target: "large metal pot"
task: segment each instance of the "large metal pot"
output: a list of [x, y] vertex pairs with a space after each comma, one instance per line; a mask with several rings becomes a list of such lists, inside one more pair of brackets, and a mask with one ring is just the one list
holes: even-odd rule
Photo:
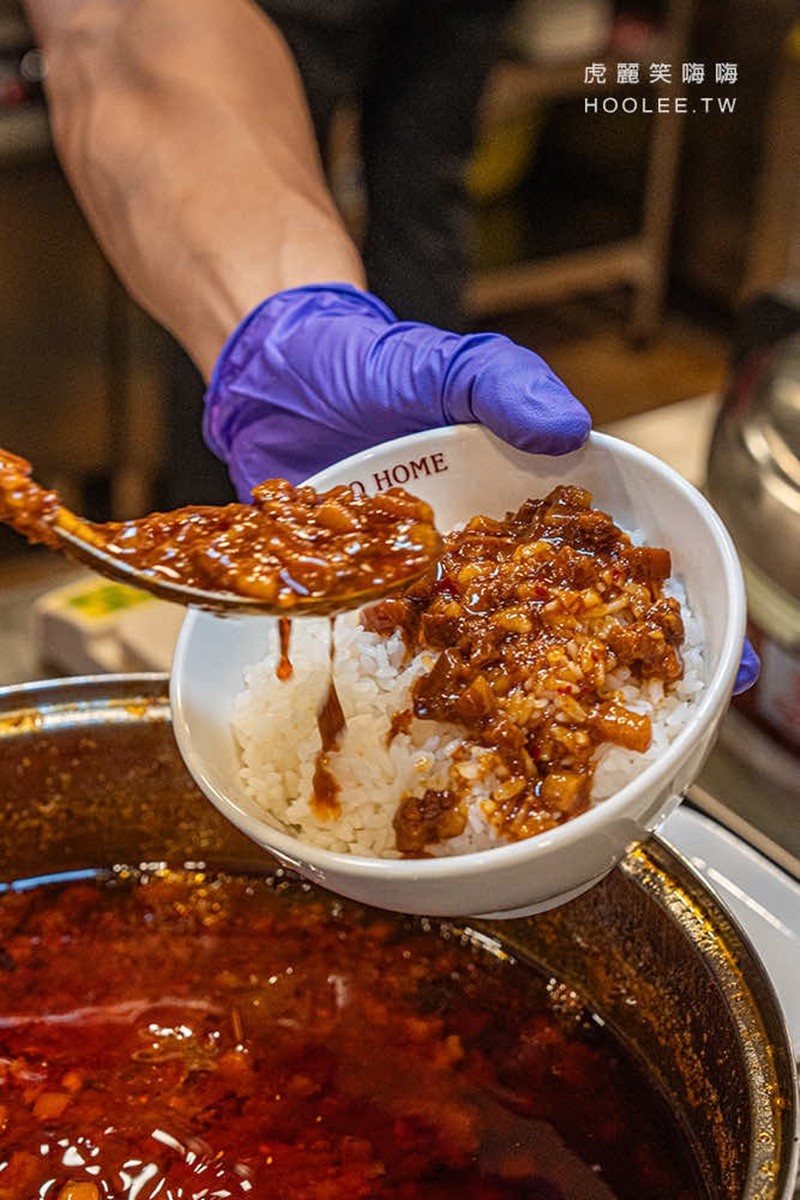
[[[505, 922], [470, 922], [506, 942], [517, 955], [578, 991], [647, 1067], [691, 1135], [710, 1195], [723, 1200], [789, 1200], [795, 1159], [796, 1095], [792, 1054], [771, 985], [739, 930], [684, 863], [655, 838], [630, 852], [621, 865], [593, 889], [567, 905], [537, 917]], [[185, 771], [172, 738], [166, 679], [160, 676], [126, 676], [38, 684], [0, 691], [0, 882], [57, 871], [118, 863], [197, 862], [237, 869], [274, 870], [274, 862], [230, 825], [202, 798]]]
[[734, 373], [717, 421], [709, 454], [707, 487], [710, 497], [731, 532], [741, 556], [748, 596], [749, 634], [762, 659], [762, 670], [757, 685], [739, 700], [739, 708], [800, 756], [800, 333], [745, 358]]

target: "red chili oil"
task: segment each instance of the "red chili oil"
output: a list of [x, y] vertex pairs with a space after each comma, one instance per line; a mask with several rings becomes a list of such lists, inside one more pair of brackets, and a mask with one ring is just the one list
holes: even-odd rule
[[680, 1127], [635, 1063], [581, 1004], [564, 1002], [563, 988], [447, 924], [405, 921], [263, 877], [118, 872], [113, 876], [11, 889], [0, 900], [0, 1200], [226, 1200], [230, 1198], [316, 1200], [371, 1198], [489, 1200], [697, 1200], [705, 1196]]

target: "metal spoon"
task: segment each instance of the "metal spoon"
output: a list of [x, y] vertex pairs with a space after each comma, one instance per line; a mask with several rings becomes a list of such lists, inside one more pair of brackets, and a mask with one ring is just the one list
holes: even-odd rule
[[259, 615], [291, 618], [331, 616], [360, 607], [405, 589], [429, 570], [441, 550], [441, 539], [437, 538], [436, 548], [429, 561], [405, 577], [389, 581], [378, 581], [370, 588], [334, 595], [300, 595], [289, 605], [223, 590], [210, 590], [179, 583], [145, 569], [135, 567], [121, 558], [109, 553], [97, 540], [91, 525], [66, 508], [59, 508], [51, 527], [62, 543], [64, 551], [103, 576], [149, 592], [160, 599], [213, 612], [219, 615]]
[[416, 554], [407, 574], [387, 580], [377, 577], [368, 587], [334, 592], [305, 594], [302, 585], [291, 579], [289, 570], [285, 567], [277, 573], [292, 591], [289, 597], [267, 599], [228, 590], [198, 587], [169, 577], [170, 566], [166, 556], [160, 571], [156, 566], [139, 566], [108, 550], [101, 526], [95, 526], [59, 504], [57, 495], [42, 488], [29, 478], [30, 466], [24, 459], [0, 449], [0, 518], [28, 538], [62, 550], [101, 575], [146, 591], [164, 600], [210, 611], [222, 615], [248, 614], [284, 617], [329, 616], [359, 607], [404, 589], [420, 577], [432, 566], [441, 550], [441, 538], [432, 528], [430, 546]]
[[408, 576], [390, 582], [380, 581], [367, 589], [336, 595], [298, 596], [292, 604], [284, 605], [224, 590], [209, 590], [183, 584], [134, 566], [93, 543], [91, 526], [67, 509], [60, 508], [52, 526], [66, 553], [105, 577], [147, 591], [160, 599], [213, 612], [219, 615], [264, 615], [290, 618], [331, 616], [360, 607], [405, 589], [429, 570], [439, 551], [432, 555], [430, 561]]

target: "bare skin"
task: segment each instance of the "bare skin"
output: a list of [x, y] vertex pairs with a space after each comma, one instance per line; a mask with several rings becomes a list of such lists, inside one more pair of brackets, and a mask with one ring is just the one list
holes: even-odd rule
[[326, 187], [299, 77], [289, 50], [272, 24], [246, 0], [24, 0], [25, 8], [47, 62], [46, 87], [57, 153], [99, 242], [131, 295], [181, 342], [208, 379], [226, 337], [255, 305], [271, 294], [293, 286], [338, 281], [365, 287], [363, 267]]

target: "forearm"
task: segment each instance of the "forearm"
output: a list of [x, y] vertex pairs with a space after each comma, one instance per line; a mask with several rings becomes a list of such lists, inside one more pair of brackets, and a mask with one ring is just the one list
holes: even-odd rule
[[335, 280], [364, 284], [360, 260], [341, 223], [324, 182], [300, 84], [291, 56], [273, 26], [246, 0], [65, 0], [24, 0], [48, 65], [47, 87], [57, 151], [97, 237], [132, 295], [180, 340], [207, 376], [228, 333], [263, 297], [288, 287]]

